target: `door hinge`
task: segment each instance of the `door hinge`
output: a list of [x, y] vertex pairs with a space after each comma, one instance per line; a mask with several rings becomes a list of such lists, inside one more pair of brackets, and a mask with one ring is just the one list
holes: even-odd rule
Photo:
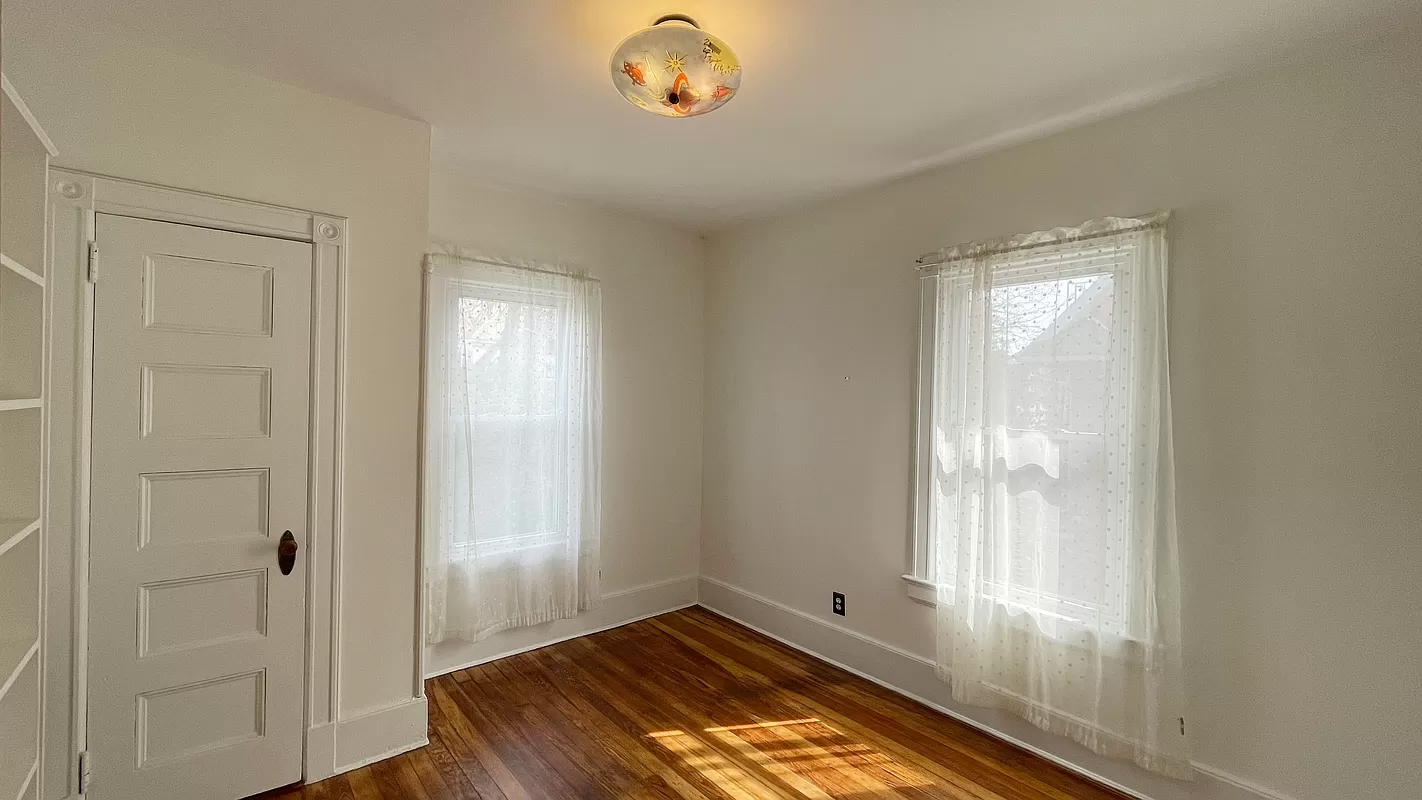
[[97, 242], [91, 240], [88, 244], [87, 280], [92, 283], [96, 283], [98, 276], [98, 270], [99, 250]]
[[90, 789], [91, 777], [92, 759], [89, 751], [83, 751], [79, 754], [78, 777], [78, 794], [84, 794]]
[[1180, 729], [1180, 733], [1183, 737], [1186, 733], [1185, 718], [1180, 716], [1179, 721]]

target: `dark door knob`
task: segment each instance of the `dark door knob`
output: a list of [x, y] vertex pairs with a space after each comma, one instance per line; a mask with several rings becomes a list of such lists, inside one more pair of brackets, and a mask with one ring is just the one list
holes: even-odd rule
[[278, 551], [278, 565], [283, 575], [289, 575], [293, 569], [299, 545], [290, 530], [284, 532], [279, 542]]

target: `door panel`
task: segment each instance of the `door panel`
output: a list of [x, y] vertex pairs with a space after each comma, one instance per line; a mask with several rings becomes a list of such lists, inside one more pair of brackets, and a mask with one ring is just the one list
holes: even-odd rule
[[301, 778], [304, 688], [305, 588], [304, 552], [290, 576], [277, 570], [277, 540], [288, 529], [302, 545], [307, 539], [312, 247], [305, 243], [101, 214], [95, 224], [102, 265], [95, 296], [90, 573], [89, 743], [94, 771], [89, 796], [97, 800], [136, 798], [238, 798], [297, 781]]

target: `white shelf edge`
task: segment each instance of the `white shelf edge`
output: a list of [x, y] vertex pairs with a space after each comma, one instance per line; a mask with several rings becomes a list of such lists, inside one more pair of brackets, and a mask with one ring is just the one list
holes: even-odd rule
[[6, 678], [3, 684], [0, 684], [0, 701], [4, 698], [17, 680], [20, 674], [35, 656], [39, 648], [39, 640], [37, 636], [24, 655], [14, 667]]
[[42, 407], [43, 403], [42, 399], [38, 398], [16, 398], [14, 399], [0, 399], [0, 412], [15, 410], [34, 409]]
[[0, 264], [14, 272], [18, 275], [41, 287], [45, 286], [45, 279], [22, 264], [7, 255], [0, 253]]
[[51, 158], [57, 157], [58, 151], [53, 142], [40, 125], [36, 117], [24, 102], [15, 88], [6, 76], [0, 73], [0, 87], [19, 111], [33, 132], [48, 152]]
[[0, 544], [0, 556], [40, 528], [41, 519], [16, 518], [14, 519], [0, 519], [0, 536], [6, 537]]
[[[34, 697], [12, 696], [18, 683], [34, 683], [21, 677], [33, 666], [38, 673], [41, 635], [37, 632], [33, 637], [0, 641], [0, 680], [0, 702], [9, 712], [17, 701], [23, 711], [35, 706], [35, 738], [42, 751], [44, 745], [39, 740], [43, 730], [43, 691], [36, 691]], [[0, 558], [8, 557], [10, 562], [27, 555], [26, 548], [18, 546], [32, 536], [36, 537], [32, 544], [38, 545], [41, 525], [40, 513], [33, 518], [25, 517], [16, 519], [0, 518]], [[49, 160], [59, 155], [56, 146], [6, 75], [0, 70], [0, 92], [13, 107], [6, 114], [13, 112], [23, 119], [30, 132], [46, 151], [48, 157], [39, 159], [47, 171]], [[4, 253], [0, 253], [0, 276], [9, 281], [6, 270], [40, 288], [40, 304], [44, 306], [46, 281], [44, 276]], [[38, 777], [41, 759], [37, 753], [15, 795], [16, 800], [23, 800], [43, 781]], [[0, 412], [31, 408], [43, 409], [42, 397], [0, 398]], [[41, 615], [43, 599], [37, 590], [30, 606], [39, 622]], [[41, 175], [39, 199], [43, 201], [48, 193], [48, 172]], [[43, 249], [36, 255], [41, 261], [30, 265], [43, 271]], [[12, 566], [39, 568], [39, 564], [19, 564]], [[7, 786], [0, 794], [8, 795], [14, 786]], [[40, 342], [44, 348], [44, 331], [41, 325]], [[44, 451], [42, 441], [38, 450], [42, 458]], [[3, 611], [8, 618], [13, 609], [7, 608]], [[28, 151], [33, 145], [27, 143], [22, 146]], [[46, 232], [43, 225], [38, 232], [43, 236]], [[8, 728], [10, 719], [0, 723]], [[12, 636], [15, 631], [5, 631], [6, 636]], [[6, 766], [22, 768], [22, 763]], [[42, 307], [40, 316], [48, 317]], [[16, 291], [12, 287], [6, 294]], [[42, 564], [42, 552], [38, 561]]]
[[39, 765], [38, 756], [33, 763], [25, 779], [21, 784], [18, 792], [16, 796], [16, 800], [21, 800], [24, 796], [37, 776]]

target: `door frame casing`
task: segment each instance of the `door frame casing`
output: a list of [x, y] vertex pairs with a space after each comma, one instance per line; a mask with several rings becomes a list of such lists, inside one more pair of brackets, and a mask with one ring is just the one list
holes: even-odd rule
[[[64, 787], [63, 797], [79, 796], [78, 774], [87, 739], [88, 562], [91, 408], [95, 284], [89, 280], [90, 247], [94, 239], [96, 214], [103, 213], [307, 242], [313, 245], [310, 425], [308, 445], [308, 541], [304, 542], [307, 596], [304, 671], [303, 776], [308, 783], [335, 774], [336, 726], [339, 717], [340, 630], [346, 281], [348, 218], [223, 197], [54, 167], [49, 171], [50, 299], [49, 401], [50, 411], [44, 626], [42, 638], [43, 690], [42, 770], [48, 795], [56, 785]], [[102, 250], [97, 257], [97, 281], [105, 279]]]

